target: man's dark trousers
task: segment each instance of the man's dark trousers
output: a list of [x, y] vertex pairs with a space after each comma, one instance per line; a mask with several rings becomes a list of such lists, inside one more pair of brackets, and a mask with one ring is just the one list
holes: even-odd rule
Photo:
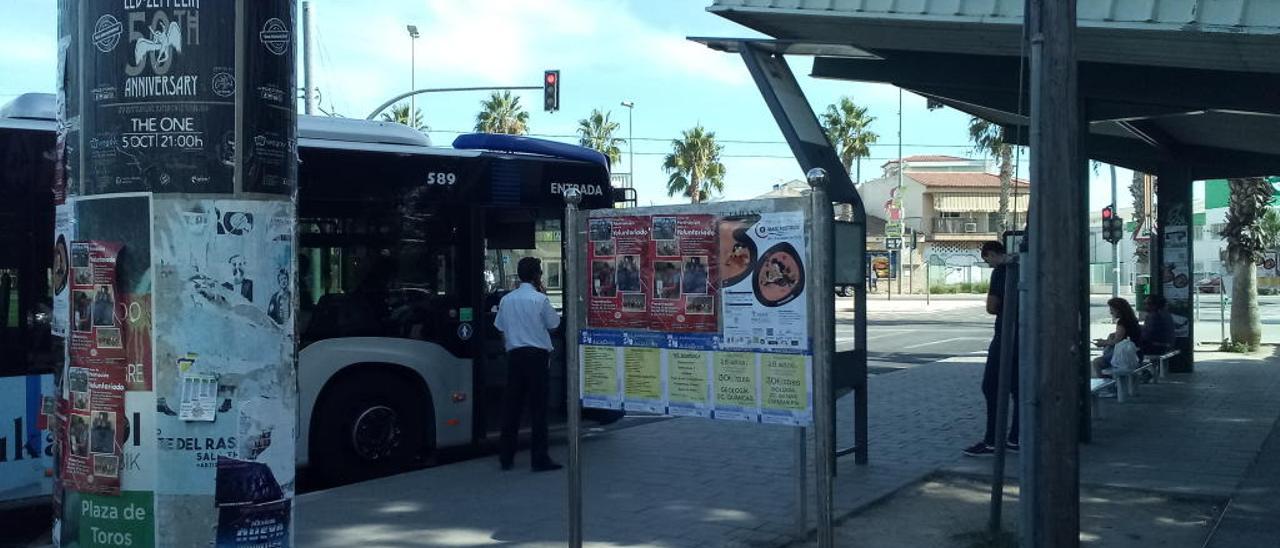
[[[997, 416], [998, 392], [1001, 349], [1001, 334], [998, 328], [989, 346], [982, 383], [982, 390], [986, 400], [986, 429], [983, 442], [994, 446]], [[1012, 399], [1009, 405], [1009, 411], [1012, 417], [1011, 428], [1007, 441], [1018, 444], [1019, 438], [1019, 409], [1020, 405], [1017, 351], [1017, 339], [1015, 338], [1013, 361], [1010, 370], [1010, 391]]]
[[508, 467], [513, 464], [522, 412], [526, 401], [530, 407], [532, 465], [536, 466], [549, 462], [548, 447], [547, 406], [548, 394], [548, 351], [532, 347], [519, 347], [508, 352], [508, 377], [505, 396], [500, 446], [500, 463]]

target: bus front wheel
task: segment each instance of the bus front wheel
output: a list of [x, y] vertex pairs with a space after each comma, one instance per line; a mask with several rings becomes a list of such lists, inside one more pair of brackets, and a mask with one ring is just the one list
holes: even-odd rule
[[312, 450], [320, 472], [328, 480], [337, 482], [363, 480], [409, 469], [427, 445], [425, 431], [431, 423], [431, 407], [424, 409], [421, 403], [430, 399], [415, 393], [414, 387], [391, 374], [367, 374], [354, 379], [346, 379], [318, 410], [315, 426], [316, 443]]

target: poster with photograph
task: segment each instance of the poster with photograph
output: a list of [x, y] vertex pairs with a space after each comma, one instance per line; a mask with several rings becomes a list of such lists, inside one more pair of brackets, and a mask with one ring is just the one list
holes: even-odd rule
[[293, 447], [295, 432], [294, 407], [294, 378], [293, 359], [292, 280], [294, 253], [290, 203], [277, 201], [158, 198], [154, 200], [154, 251], [157, 273], [153, 295], [155, 314], [154, 333], [156, 417], [158, 434], [156, 473], [171, 479], [156, 487], [164, 495], [208, 495], [214, 487], [218, 458], [246, 459], [269, 468], [283, 489], [292, 494], [294, 474]]
[[653, 215], [648, 264], [652, 267], [653, 293], [649, 307], [649, 329], [668, 332], [715, 332], [718, 328], [716, 298], [718, 286], [716, 219], [714, 215], [701, 214]]
[[651, 269], [645, 267], [651, 222], [648, 217], [615, 217], [589, 220], [588, 235], [588, 302], [587, 325], [591, 327], [618, 327], [641, 328], [648, 327], [649, 297], [652, 293]]
[[1161, 269], [1161, 280], [1163, 287], [1163, 294], [1168, 302], [1168, 309], [1173, 317], [1176, 337], [1188, 337], [1190, 329], [1191, 294], [1194, 274], [1189, 270], [1190, 265], [1189, 256], [1191, 242], [1186, 224], [1165, 226], [1161, 231], [1164, 247]]
[[71, 241], [70, 246], [70, 266], [71, 272], [70, 297], [71, 319], [69, 352], [73, 362], [83, 364], [90, 360], [123, 360], [126, 356], [123, 328], [118, 312], [119, 298], [117, 283], [117, 259], [122, 247], [120, 243], [99, 241]]
[[95, 360], [82, 367], [73, 360], [66, 372], [70, 406], [66, 431], [65, 450], [62, 455], [61, 476], [67, 487], [82, 492], [102, 494], [118, 494], [120, 486], [122, 448], [124, 437], [124, 378], [125, 368], [122, 360]]
[[718, 224], [718, 232], [721, 285], [723, 337], [723, 348], [762, 351], [806, 351], [809, 347], [808, 320], [805, 287], [808, 246], [803, 211], [791, 211], [722, 218]]
[[64, 203], [55, 206], [55, 217], [53, 259], [51, 271], [51, 286], [53, 293], [51, 332], [54, 336], [66, 338], [69, 333], [71, 307], [70, 302], [71, 287], [70, 246], [74, 239], [71, 219], [73, 205]]

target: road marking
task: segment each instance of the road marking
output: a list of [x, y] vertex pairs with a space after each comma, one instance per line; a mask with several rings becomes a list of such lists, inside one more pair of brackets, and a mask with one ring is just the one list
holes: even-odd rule
[[959, 357], [946, 358], [932, 363], [986, 363], [986, 356], [961, 356]]
[[932, 345], [940, 344], [963, 340], [982, 340], [978, 337], [953, 337], [955, 338], [950, 338], [933, 341], [930, 341], [913, 345], [904, 346], [900, 349], [909, 349]]

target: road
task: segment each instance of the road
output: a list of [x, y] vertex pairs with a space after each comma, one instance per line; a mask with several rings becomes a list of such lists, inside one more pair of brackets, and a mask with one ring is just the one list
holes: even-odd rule
[[[943, 310], [927, 309], [922, 302], [913, 307], [904, 303], [886, 311], [879, 303], [868, 303], [868, 374], [881, 374], [950, 358], [965, 357], [980, 360], [985, 354], [993, 332], [993, 317], [985, 313], [983, 300], [975, 299], [963, 301], [946, 301]], [[855, 328], [851, 313], [841, 313], [837, 323], [837, 345], [839, 349], [853, 348]], [[851, 300], [841, 299], [837, 305], [838, 311], [852, 308]]]

